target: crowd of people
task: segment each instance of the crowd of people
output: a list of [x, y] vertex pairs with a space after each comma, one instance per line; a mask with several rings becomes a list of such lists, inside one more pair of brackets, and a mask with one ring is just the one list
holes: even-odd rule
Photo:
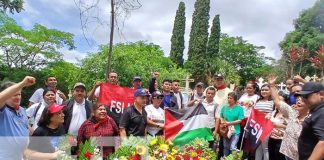
[[[77, 137], [76, 147], [72, 147], [72, 154], [78, 155], [78, 146], [92, 137], [127, 137], [131, 135], [136, 136], [164, 136], [165, 119], [164, 108], [181, 109], [202, 106], [206, 109], [209, 118], [208, 125], [215, 139], [210, 142], [210, 147], [218, 152], [218, 158], [229, 155], [234, 151], [244, 151], [244, 158], [259, 160], [319, 160], [324, 159], [324, 86], [316, 82], [306, 82], [299, 76], [287, 80], [286, 84], [289, 94], [284, 94], [276, 88], [276, 76], [269, 76], [267, 84], [259, 86], [253, 81], [247, 83], [243, 94], [238, 94], [237, 90], [232, 91], [226, 84], [224, 75], [215, 73], [212, 87], [198, 81], [193, 90], [190, 90], [188, 98], [183, 95], [180, 88], [180, 80], [163, 79], [159, 86], [159, 72], [153, 72], [148, 89], [143, 88], [141, 78], [137, 76], [133, 78], [133, 88], [136, 90], [134, 94], [135, 99], [133, 104], [124, 109], [122, 114], [117, 114], [108, 106], [97, 102], [100, 92], [100, 82], [96, 82], [92, 89], [87, 93], [85, 84], [78, 82], [74, 85], [72, 97], [67, 97], [57, 87], [57, 79], [53, 76], [48, 76], [45, 81], [45, 87], [37, 89], [29, 99], [29, 105], [26, 109], [20, 106], [22, 88], [36, 84], [36, 78], [27, 76], [19, 83], [7, 82], [0, 84], [0, 159], [46, 159], [56, 159], [60, 152], [52, 138], [39, 139], [42, 137], [56, 137], [68, 134]], [[266, 118], [270, 119], [274, 126], [274, 130], [270, 134], [255, 151], [248, 151], [245, 146], [244, 128], [253, 108], [265, 114]], [[106, 83], [113, 85], [118, 85], [118, 73], [112, 72], [107, 77]], [[104, 159], [117, 148], [110, 146], [103, 146], [102, 151]], [[227, 133], [222, 133], [223, 128], [227, 128]]]

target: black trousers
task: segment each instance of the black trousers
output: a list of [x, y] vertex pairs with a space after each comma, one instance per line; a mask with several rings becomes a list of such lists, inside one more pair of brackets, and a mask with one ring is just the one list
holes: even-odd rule
[[268, 146], [269, 156], [269, 160], [285, 160], [285, 156], [279, 152], [282, 140], [278, 139], [269, 138]]
[[217, 156], [217, 160], [219, 160], [224, 156], [223, 149], [224, 151], [223, 141], [223, 137], [220, 137], [219, 143], [218, 147], [219, 147], [218, 155]]

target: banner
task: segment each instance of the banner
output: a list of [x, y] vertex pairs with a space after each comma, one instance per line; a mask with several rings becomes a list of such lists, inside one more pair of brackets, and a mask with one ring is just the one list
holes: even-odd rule
[[99, 95], [98, 102], [104, 104], [109, 107], [108, 114], [114, 119], [117, 124], [119, 124], [119, 118], [123, 112], [125, 108], [126, 108], [134, 103], [134, 94], [136, 90], [134, 89], [119, 86], [106, 83], [102, 83], [100, 86], [100, 91]]
[[165, 138], [168, 140], [172, 140], [174, 144], [179, 145], [184, 145], [193, 140], [196, 138], [202, 138], [208, 141], [212, 141], [213, 139], [212, 133], [210, 128], [208, 128], [208, 115], [205, 107], [201, 104], [196, 107], [192, 107], [184, 109], [166, 108], [165, 111]]
[[259, 111], [252, 108], [251, 113], [246, 126], [245, 129], [246, 144], [250, 151], [255, 151], [258, 146], [268, 137], [274, 127], [272, 122], [269, 119], [265, 118], [265, 113]]

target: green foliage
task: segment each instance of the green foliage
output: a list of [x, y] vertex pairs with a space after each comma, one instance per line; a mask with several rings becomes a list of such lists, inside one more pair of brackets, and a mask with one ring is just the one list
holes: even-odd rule
[[[291, 48], [299, 48], [303, 47], [310, 52], [310, 57], [313, 57], [315, 55], [317, 50], [320, 46], [324, 44], [324, 0], [318, 0], [313, 7], [308, 9], [301, 12], [299, 17], [294, 21], [295, 30], [291, 32], [287, 33], [284, 39], [280, 44], [281, 50], [283, 51], [282, 58], [288, 65], [290, 62], [289, 56]], [[288, 66], [291, 67], [295, 67], [297, 68], [303, 65], [302, 74], [314, 74], [320, 71], [319, 70], [312, 68], [309, 61], [306, 59], [301, 61], [295, 66]], [[287, 76], [293, 76], [288, 73]]]
[[23, 5], [24, 1], [22, 0], [0, 0], [0, 11], [2, 12], [6, 12], [8, 9], [10, 13], [14, 14], [16, 11], [17, 13], [21, 12], [22, 9], [23, 11]]
[[254, 45], [249, 43], [241, 37], [231, 37], [226, 34], [222, 34], [221, 36], [220, 45], [220, 49], [218, 57], [228, 63], [234, 66], [234, 70], [236, 70], [241, 78], [241, 84], [245, 85], [248, 81], [253, 80], [256, 78], [258, 72], [256, 70], [257, 68], [261, 68], [265, 66], [269, 66], [266, 63], [266, 58], [263, 53], [260, 53], [260, 49], [261, 50], [265, 48], [262, 46], [256, 46]]
[[[57, 78], [58, 82], [58, 87], [66, 96], [68, 95], [70, 90], [72, 90], [75, 83], [78, 82], [82, 82], [82, 76], [80, 75], [80, 71], [81, 69], [75, 65], [71, 63], [61, 60], [61, 61], [54, 62], [50, 63], [47, 67], [42, 70], [43, 73], [48, 76], [49, 75], [53, 75]], [[86, 86], [87, 88], [91, 88], [93, 86]]]
[[219, 15], [216, 15], [213, 20], [213, 25], [212, 23], [211, 31], [208, 42], [207, 49], [207, 56], [209, 57], [213, 57], [213, 58], [217, 57], [219, 50], [220, 35], [221, 33], [220, 22]]
[[54, 29], [49, 29], [39, 24], [34, 25], [33, 29], [29, 30], [25, 30], [20, 26], [11, 18], [0, 12], [0, 48], [3, 52], [0, 59], [9, 68], [23, 68], [34, 69], [45, 66], [50, 62], [56, 61], [62, 59], [62, 55], [58, 50], [66, 46], [70, 49], [75, 48], [73, 38], [73, 34], [56, 30]]
[[115, 160], [117, 156], [118, 157], [129, 157], [127, 156], [131, 155], [136, 152], [136, 149], [134, 147], [130, 146], [120, 146], [122, 147], [118, 148], [118, 152], [113, 153], [110, 155], [109, 155], [108, 159], [111, 160]]
[[194, 79], [201, 81], [205, 81], [206, 71], [206, 69], [205, 71], [207, 65], [204, 63], [207, 58], [211, 58], [206, 56], [206, 48], [208, 40], [209, 17], [210, 4], [210, 0], [197, 0], [195, 3], [195, 9], [192, 18], [192, 24], [190, 34], [188, 53], [188, 61], [192, 61], [190, 71], [192, 74]]
[[184, 2], [180, 2], [179, 5], [174, 22], [173, 33], [171, 39], [171, 44], [170, 57], [172, 61], [180, 67], [184, 66], [183, 65], [184, 60], [183, 57], [183, 52], [185, 48], [184, 43], [185, 25], [186, 18], [185, 15], [185, 4]]
[[[120, 85], [125, 86], [131, 86], [132, 78], [135, 76], [141, 76], [143, 84], [146, 88], [151, 77], [151, 72], [155, 71], [159, 71], [161, 74], [161, 81], [163, 78], [176, 79], [184, 79], [187, 73], [184, 69], [176, 68], [176, 66], [169, 58], [165, 57], [163, 52], [159, 46], [151, 43], [146, 43], [141, 41], [134, 43], [122, 43], [114, 45], [114, 55], [112, 61], [112, 70], [118, 73], [119, 81]], [[104, 51], [108, 49], [104, 46], [101, 46], [100, 51], [96, 53], [91, 54], [85, 58], [82, 62], [81, 69], [81, 73], [83, 81], [87, 85], [92, 85], [98, 80], [102, 81], [106, 78], [102, 75], [104, 75], [106, 67], [107, 52]]]
[[91, 154], [91, 156], [95, 155], [96, 150], [97, 148], [97, 144], [95, 138], [89, 138], [91, 139], [87, 140], [83, 143], [81, 143], [79, 149], [80, 147], [79, 159], [84, 160], [89, 159], [91, 158], [89, 158], [85, 155], [90, 154]]
[[239, 152], [234, 151], [234, 152], [230, 154], [230, 155], [226, 157], [222, 157], [221, 160], [243, 160], [243, 151]]
[[[240, 84], [241, 77], [240, 76], [238, 72], [234, 66], [230, 63], [224, 60], [222, 60], [218, 58], [217, 58], [213, 60], [212, 61], [212, 66], [210, 67], [211, 71], [211, 73], [221, 73], [226, 77], [225, 80], [226, 83], [229, 84], [231, 83]], [[210, 76], [208, 80], [209, 84], [212, 85], [213, 76]]]
[[0, 66], [0, 83], [9, 81], [14, 82], [20, 82], [26, 75], [30, 75], [36, 78], [37, 82], [35, 85], [25, 88], [22, 91], [22, 97], [21, 106], [27, 106], [28, 102], [29, 99], [35, 90], [39, 88], [44, 86], [44, 82], [43, 79], [46, 75], [42, 72], [39, 70], [22, 69], [16, 68], [11, 69], [4, 65]]

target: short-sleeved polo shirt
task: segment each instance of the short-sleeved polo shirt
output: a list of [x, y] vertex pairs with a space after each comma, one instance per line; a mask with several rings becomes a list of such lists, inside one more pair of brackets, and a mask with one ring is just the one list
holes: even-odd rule
[[147, 124], [147, 114], [144, 108], [143, 107], [142, 114], [132, 105], [133, 106], [129, 106], [124, 112], [121, 117], [119, 125], [119, 128], [124, 128], [126, 131], [127, 136], [133, 135], [134, 136], [145, 136], [145, 131]]
[[321, 104], [310, 111], [308, 116], [305, 119], [303, 123], [303, 128], [300, 135], [298, 142], [298, 145], [299, 159], [308, 159], [313, 151], [313, 150], [319, 141], [323, 141], [324, 139], [324, 103]]
[[12, 159], [22, 159], [24, 150], [26, 149], [28, 144], [29, 138], [28, 121], [26, 113], [24, 108], [20, 107], [19, 106], [19, 110], [16, 110], [11, 107], [7, 106], [4, 106], [4, 107], [0, 109], [0, 146], [2, 146], [0, 150], [0, 159], [8, 159], [9, 156], [11, 160]]
[[[232, 108], [231, 108], [227, 105], [225, 105], [221, 110], [221, 118], [223, 118], [228, 122], [232, 122], [237, 120], [241, 120], [244, 119], [244, 112], [242, 107], [238, 105], [236, 105]], [[235, 130], [235, 134], [240, 134], [240, 124], [235, 124], [234, 126]]]

